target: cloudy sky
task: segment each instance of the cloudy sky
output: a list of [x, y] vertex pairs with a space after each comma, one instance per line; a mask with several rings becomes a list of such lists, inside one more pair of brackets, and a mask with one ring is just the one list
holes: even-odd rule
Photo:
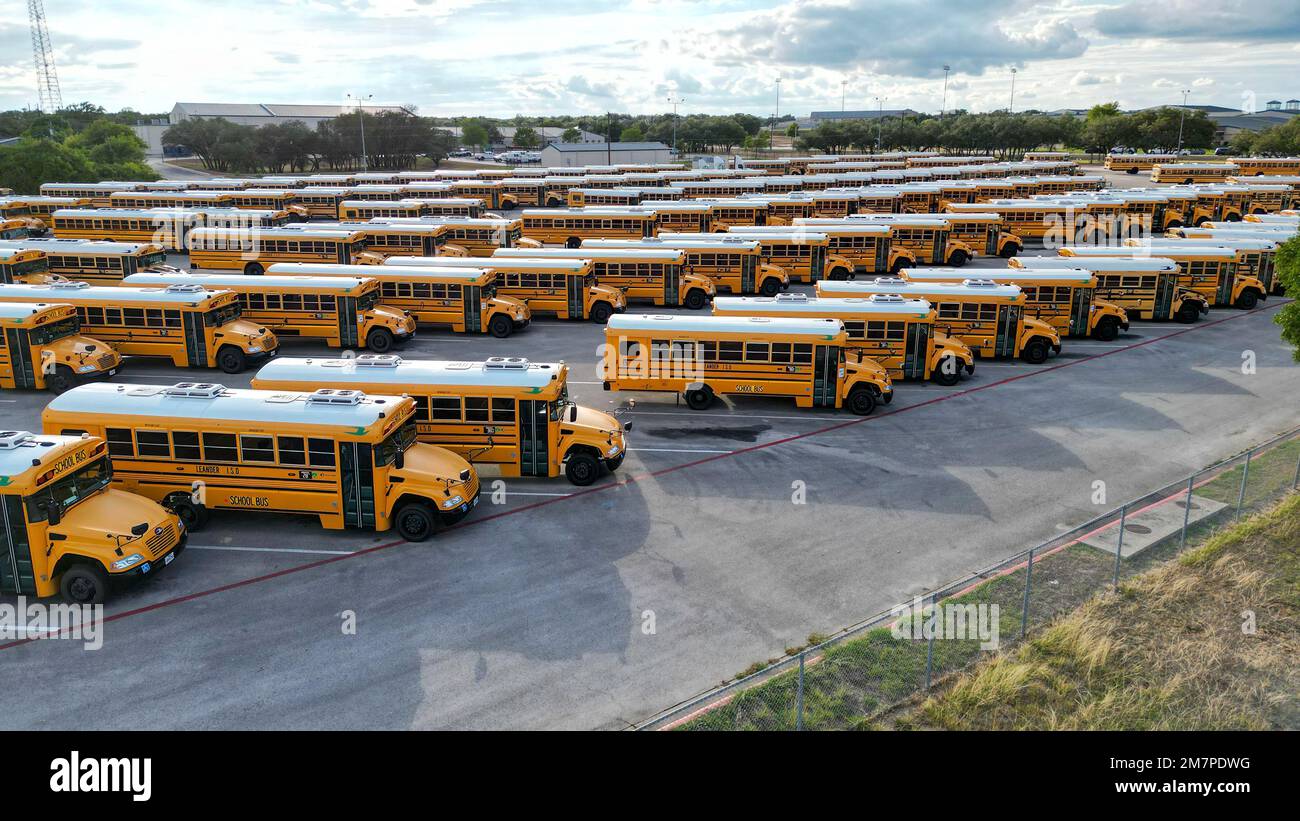
[[[839, 109], [843, 88], [848, 108], [875, 108], [874, 97], [886, 97], [885, 106], [939, 110], [945, 64], [952, 66], [947, 106], [982, 111], [1008, 106], [1011, 66], [1016, 66], [1015, 109], [1079, 107], [1113, 99], [1130, 108], [1179, 100], [1181, 89], [1192, 89], [1191, 102], [1239, 107], [1247, 94], [1259, 102], [1300, 97], [1300, 0], [1138, 0], [1031, 2], [1010, 0], [549, 0], [44, 0], [64, 99], [160, 113], [178, 101], [342, 103], [348, 93], [373, 94], [375, 102], [415, 105], [424, 114], [524, 114], [664, 111], [669, 94], [686, 98], [679, 111], [773, 113], [777, 77], [781, 78], [780, 112], [805, 115], [812, 109]], [[0, 109], [36, 105], [29, 30], [13, 15], [0, 26]]]

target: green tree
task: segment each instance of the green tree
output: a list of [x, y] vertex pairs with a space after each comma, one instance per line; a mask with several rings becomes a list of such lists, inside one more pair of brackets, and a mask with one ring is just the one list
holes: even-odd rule
[[[1300, 236], [1294, 236], [1278, 247], [1275, 259], [1275, 272], [1280, 278], [1288, 294], [1300, 294]], [[1300, 363], [1300, 301], [1291, 301], [1283, 306], [1275, 316], [1275, 322], [1282, 327], [1282, 338], [1293, 346], [1293, 359]]]
[[561, 137], [562, 141], [566, 143], [578, 143], [581, 139], [581, 131], [575, 127], [571, 126], [566, 128]]
[[786, 136], [787, 136], [793, 139], [799, 136], [800, 130], [798, 124], [792, 122], [785, 130]]
[[487, 129], [480, 123], [471, 121], [466, 123], [461, 126], [462, 143], [467, 146], [484, 147], [489, 144], [489, 134]]
[[42, 183], [51, 181], [74, 182], [93, 182], [99, 179], [93, 164], [84, 153], [55, 140], [25, 138], [15, 145], [0, 148], [0, 186], [11, 188], [18, 193], [37, 194]]
[[517, 147], [530, 149], [538, 147], [541, 143], [541, 139], [538, 133], [533, 127], [526, 125], [521, 125], [516, 128], [514, 136], [513, 143]]
[[646, 140], [646, 135], [641, 125], [635, 123], [623, 129], [620, 136], [620, 141], [625, 142], [642, 142]]

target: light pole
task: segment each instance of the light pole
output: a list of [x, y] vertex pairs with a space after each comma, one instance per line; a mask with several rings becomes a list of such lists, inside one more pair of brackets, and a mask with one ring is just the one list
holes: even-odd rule
[[841, 80], [841, 113], [843, 114], [845, 111], [845, 102], [846, 94], [847, 80]]
[[946, 112], [946, 93], [950, 69], [949, 65], [945, 64], [943, 67], [944, 74], [943, 93], [941, 107], [941, 119]]
[[776, 91], [776, 101], [775, 112], [773, 116], [773, 120], [769, 130], [769, 145], [771, 152], [775, 153], [774, 133], [776, 124], [779, 117], [780, 91], [781, 78], [778, 76], [775, 81]]
[[878, 104], [878, 115], [877, 144], [876, 146], [878, 154], [881, 150], [883, 122], [883, 104], [886, 98], [878, 95], [875, 99]]
[[1180, 112], [1180, 122], [1178, 140], [1178, 146], [1177, 153], [1181, 155], [1183, 144], [1183, 137], [1185, 116], [1187, 108], [1187, 100], [1190, 90], [1182, 90], [1183, 102]]
[[1009, 113], [1014, 113], [1014, 102], [1015, 82], [1017, 71], [1015, 67], [1010, 67], [1011, 81], [1011, 85], [1009, 109]]
[[364, 101], [369, 100], [373, 98], [373, 94], [368, 94], [362, 97], [358, 97], [348, 93], [347, 97], [356, 102], [360, 128], [361, 151], [362, 167], [363, 172], [368, 170], [368, 161], [365, 141], [364, 120]]
[[684, 103], [684, 98], [675, 98], [670, 95], [667, 100], [673, 107], [673, 125], [672, 150], [675, 157], [677, 154], [677, 128], [678, 122], [677, 107], [680, 103]]

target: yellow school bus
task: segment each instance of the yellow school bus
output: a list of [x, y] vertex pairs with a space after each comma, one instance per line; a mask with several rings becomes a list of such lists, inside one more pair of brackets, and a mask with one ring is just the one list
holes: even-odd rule
[[530, 313], [549, 312], [561, 319], [574, 320], [588, 319], [602, 325], [614, 314], [625, 312], [627, 301], [623, 291], [615, 287], [597, 284], [594, 261], [587, 259], [555, 259], [503, 257], [441, 257], [391, 257], [384, 262], [386, 266], [421, 266], [448, 269], [488, 269], [496, 274], [495, 288], [498, 296], [513, 299], [527, 306]]
[[939, 212], [905, 215], [861, 213], [855, 215], [852, 219], [884, 224], [893, 224], [913, 218], [928, 219], [941, 219], [947, 222], [949, 227], [949, 238], [962, 243], [977, 256], [995, 256], [1009, 259], [1022, 251], [1024, 243], [1020, 237], [1006, 229], [1006, 225], [1001, 213], [961, 211], [957, 212]]
[[228, 389], [218, 384], [183, 382], [170, 386], [95, 383], [72, 389], [48, 404], [41, 418], [44, 429], [49, 433], [85, 432], [106, 440], [116, 486], [154, 500], [173, 510], [191, 531], [203, 528], [212, 510], [316, 515], [326, 529], [359, 528], [383, 532], [393, 528], [407, 541], [424, 541], [440, 527], [457, 523], [476, 505], [480, 486], [473, 468], [460, 456], [441, 448], [416, 442], [415, 405], [411, 398], [387, 395], [367, 396], [358, 391], [327, 389], [306, 393]]
[[520, 301], [496, 295], [496, 274], [487, 268], [445, 268], [433, 266], [373, 266], [287, 263], [272, 266], [267, 273], [278, 276], [372, 278], [380, 283], [380, 300], [384, 305], [403, 312], [420, 324], [445, 324], [458, 333], [488, 333], [497, 338], [504, 338], [527, 327], [531, 319], [528, 307]]
[[442, 253], [480, 257], [490, 257], [497, 249], [517, 247], [521, 238], [521, 221], [517, 219], [506, 219], [490, 217], [475, 218], [452, 216], [428, 216], [419, 218], [374, 218], [366, 224], [384, 224], [399, 225], [412, 223], [445, 225], [447, 229]]
[[285, 276], [253, 277], [237, 274], [160, 272], [136, 274], [126, 278], [123, 284], [135, 287], [160, 287], [178, 285], [194, 285], [236, 293], [243, 318], [271, 329], [278, 335], [322, 339], [331, 347], [365, 347], [377, 353], [388, 352], [396, 345], [409, 341], [416, 333], [416, 321], [404, 312], [380, 303], [380, 283], [373, 278]]
[[714, 301], [713, 315], [738, 317], [749, 316], [790, 317], [840, 320], [844, 325], [848, 347], [858, 350], [885, 368], [893, 378], [928, 380], [947, 386], [956, 385], [963, 374], [974, 375], [974, 356], [968, 346], [937, 331], [935, 311], [927, 301], [877, 293], [865, 298], [816, 298], [799, 292], [768, 297], [720, 297]]
[[1059, 354], [1062, 348], [1060, 334], [1048, 323], [1026, 316], [1026, 298], [1019, 286], [999, 284], [986, 279], [968, 279], [958, 283], [920, 283], [881, 277], [874, 280], [847, 282], [819, 282], [816, 287], [818, 297], [865, 297], [874, 294], [896, 294], [903, 297], [925, 299], [936, 309], [936, 324], [948, 336], [961, 341], [981, 357], [1018, 357], [1032, 364], [1042, 364], [1052, 353]]
[[1240, 172], [1238, 166], [1229, 162], [1216, 163], [1174, 162], [1156, 164], [1151, 170], [1151, 179], [1153, 183], [1179, 183], [1186, 184], [1223, 182], [1232, 176], [1237, 176]]
[[338, 218], [339, 207], [342, 202], [352, 198], [352, 189], [343, 187], [322, 187], [316, 187], [293, 189], [297, 197], [297, 204], [303, 207], [307, 212], [309, 219], [326, 219], [333, 220]]
[[7, 224], [17, 221], [25, 228], [27, 236], [32, 237], [44, 236], [49, 230], [49, 217], [55, 210], [92, 207], [92, 200], [85, 198], [35, 196], [23, 196], [13, 197], [5, 196], [0, 198], [0, 220]]
[[1254, 308], [1259, 301], [1266, 299], [1268, 289], [1262, 281], [1240, 269], [1237, 251], [1230, 248], [1187, 245], [1177, 239], [1160, 244], [1154, 243], [1138, 247], [1124, 246], [1085, 246], [1058, 249], [1059, 256], [1077, 258], [1087, 268], [1094, 259], [1108, 257], [1131, 258], [1160, 257], [1170, 259], [1178, 264], [1180, 271], [1178, 282], [1180, 286], [1199, 293], [1213, 306], [1233, 306], [1244, 309]]
[[29, 239], [0, 240], [0, 283], [12, 283], [16, 282], [33, 283], [47, 282], [58, 278], [51, 273], [49, 257], [41, 250], [24, 247], [14, 247], [15, 245], [34, 241]]
[[1159, 320], [1175, 319], [1184, 323], [1196, 322], [1209, 308], [1209, 302], [1204, 296], [1180, 285], [1180, 267], [1171, 259], [1158, 257], [1142, 258], [1095, 257], [1087, 260], [1058, 256], [1017, 257], [1009, 263], [1012, 267], [1039, 268], [1085, 268], [1093, 272], [1098, 282], [1095, 293], [1099, 297], [1122, 308], [1130, 319]]
[[1232, 163], [1238, 167], [1238, 174], [1243, 177], [1252, 176], [1284, 176], [1300, 174], [1300, 157], [1242, 157], [1233, 159]]
[[472, 462], [481, 475], [556, 477], [563, 473], [573, 485], [589, 486], [606, 471], [615, 471], [622, 464], [626, 450], [625, 428], [613, 415], [575, 404], [569, 397], [567, 384], [568, 366], [563, 363], [534, 363], [518, 357], [494, 357], [482, 362], [412, 360], [390, 355], [364, 355], [351, 359], [281, 359], [263, 368], [252, 381], [252, 388], [279, 391], [308, 391], [329, 387], [411, 397], [416, 407], [414, 418], [419, 441], [447, 449]]
[[686, 251], [657, 247], [620, 249], [580, 248], [500, 249], [495, 256], [509, 258], [567, 259], [589, 259], [593, 261], [597, 282], [621, 290], [628, 300], [648, 301], [656, 305], [681, 306], [693, 310], [703, 309], [717, 292], [716, 286], [711, 279], [686, 271]]
[[863, 217], [868, 215], [856, 215], [849, 218], [797, 218], [792, 228], [807, 230], [828, 236], [828, 259], [825, 279], [851, 279], [860, 274], [894, 275], [900, 270], [918, 264], [914, 250], [896, 245], [893, 240], [894, 229], [889, 223], [873, 223]]
[[375, 218], [392, 218], [396, 217], [417, 218], [430, 215], [431, 211], [427, 206], [428, 200], [414, 199], [392, 200], [371, 200], [351, 199], [340, 202], [338, 209], [338, 221], [366, 222]]
[[1168, 245], [1195, 247], [1217, 247], [1231, 249], [1236, 255], [1238, 275], [1259, 279], [1269, 294], [1282, 294], [1283, 289], [1280, 279], [1275, 276], [1275, 257], [1279, 242], [1265, 239], [1233, 238], [1194, 238], [1162, 236], [1127, 239], [1126, 246], [1139, 248]]
[[352, 258], [351, 264], [368, 265], [378, 265], [391, 256], [439, 256], [450, 253], [461, 255], [459, 248], [449, 250], [447, 240], [449, 229], [444, 225], [419, 222], [387, 223], [324, 222], [316, 221], [292, 227], [308, 231], [340, 231], [351, 234], [358, 232], [363, 233], [365, 250]]
[[[759, 242], [762, 263], [783, 270], [791, 282], [814, 282], [824, 278], [829, 270], [839, 268], [852, 271], [853, 265], [849, 260], [829, 253], [830, 239], [826, 234], [797, 226], [766, 226], [749, 228], [731, 228], [724, 236]], [[707, 233], [663, 233], [660, 237], [668, 241], [717, 239], [719, 235]]]
[[0, 593], [44, 597], [60, 593], [69, 604], [86, 605], [103, 603], [112, 586], [131, 580], [155, 575], [182, 553], [188, 535], [176, 516], [148, 498], [111, 488], [113, 474], [104, 439], [85, 435], [42, 435], [10, 429], [0, 433]]
[[287, 262], [350, 264], [366, 251], [366, 235], [360, 231], [318, 230], [308, 226], [252, 230], [221, 228], [195, 228], [188, 234], [190, 268], [240, 271], [248, 275], [261, 275], [270, 265]]
[[311, 218], [311, 209], [300, 201], [301, 192], [297, 189], [249, 187], [240, 189], [225, 191], [225, 204], [231, 207], [244, 210], [262, 210], [288, 213], [290, 222], [302, 221]]
[[84, 381], [112, 376], [121, 365], [120, 355], [104, 342], [82, 335], [76, 308], [66, 303], [56, 304], [0, 301], [0, 388], [46, 389], [59, 394]]
[[526, 209], [520, 212], [523, 237], [536, 243], [560, 244], [568, 248], [577, 248], [585, 238], [616, 238], [633, 239], [653, 236], [656, 230], [654, 213], [648, 210], [621, 210], [595, 207], [578, 209]]
[[623, 206], [638, 205], [641, 201], [641, 195], [638, 189], [630, 188], [612, 188], [608, 189], [588, 188], [569, 188], [566, 193], [566, 203], [568, 209], [580, 209], [590, 207]]
[[1116, 171], [1123, 171], [1130, 174], [1136, 174], [1140, 171], [1152, 170], [1158, 164], [1176, 163], [1179, 158], [1176, 154], [1108, 154], [1104, 162], [1104, 166], [1107, 170]]
[[[960, 267], [976, 256], [976, 247], [984, 248], [988, 238], [984, 232], [980, 232], [976, 246], [954, 236], [951, 221], [946, 217], [926, 217], [913, 214], [863, 214], [853, 218], [860, 222], [891, 226], [891, 248], [909, 251], [912, 256], [911, 265], [922, 264], [945, 265]], [[822, 230], [823, 226], [816, 224], [816, 230]], [[891, 271], [898, 270], [891, 266]]]
[[99, 183], [44, 183], [40, 185], [40, 192], [41, 196], [64, 197], [91, 200], [94, 208], [108, 208], [111, 194], [117, 192], [138, 190], [138, 185], [114, 182], [101, 182]]
[[212, 208], [230, 209], [236, 207], [232, 193], [225, 191], [206, 191], [187, 190], [183, 191], [120, 191], [112, 193], [108, 199], [107, 207], [140, 210], [182, 208], [202, 211]]
[[606, 327], [599, 377], [605, 390], [667, 392], [683, 395], [690, 409], [706, 410], [718, 395], [768, 396], [794, 399], [798, 407], [848, 408], [856, 415], [869, 415], [878, 404], [893, 401], [892, 379], [882, 366], [856, 351], [850, 353], [843, 323], [838, 320], [763, 317], [634, 315], [628, 314], [613, 317]]
[[185, 249], [189, 232], [204, 222], [204, 216], [198, 212], [181, 209], [134, 210], [110, 208], [94, 209], [67, 209], [55, 211], [51, 216], [51, 233], [58, 238], [90, 240], [136, 242], [154, 244], [169, 250]]
[[[62, 277], [69, 280], [82, 281], [95, 285], [117, 285], [123, 277], [138, 272], [166, 267], [166, 251], [158, 246], [141, 243], [120, 243], [43, 237], [18, 240], [0, 241], [0, 249], [20, 249], [24, 252], [42, 254], [46, 261], [43, 267], [38, 265], [4, 278], [5, 282], [18, 282], [39, 283]], [[4, 258], [4, 250], [0, 250], [0, 259]]]
[[697, 199], [693, 202], [708, 205], [707, 230], [723, 233], [732, 227], [744, 227], [763, 226], [767, 224], [768, 204], [765, 200], [737, 198], [735, 199]]
[[[279, 340], [268, 329], [241, 318], [239, 301], [233, 293], [187, 284], [148, 283], [151, 287], [94, 286], [83, 282], [58, 282], [39, 285], [0, 285], [0, 301], [33, 303], [66, 303], [75, 307], [82, 332], [110, 344], [117, 354], [169, 358], [176, 367], [219, 368], [228, 373], [238, 373], [257, 362], [276, 354]], [[100, 349], [100, 363], [109, 370], [116, 367]]]
[[685, 251], [686, 255], [685, 267], [688, 272], [706, 277], [713, 281], [717, 290], [726, 289], [734, 294], [762, 294], [771, 296], [789, 288], [789, 277], [781, 268], [762, 262], [762, 247], [759, 241], [718, 234], [716, 238], [688, 239], [656, 237], [639, 240], [619, 240], [607, 239], [585, 240], [581, 248], [604, 249], [649, 249], [662, 248]]
[[516, 195], [506, 192], [504, 183], [500, 180], [482, 179], [473, 180], [459, 180], [451, 182], [451, 196], [462, 198], [472, 198], [482, 200], [486, 208], [493, 210], [511, 210], [518, 206], [518, 200]]
[[[1050, 269], [1046, 270], [1014, 267], [979, 272], [979, 277], [996, 283], [1018, 285], [1026, 297], [1026, 313], [1034, 318], [1047, 322], [1064, 337], [1080, 338], [1093, 337], [1103, 341], [1112, 341], [1131, 326], [1123, 308], [1096, 297], [1097, 279], [1081, 260], [1080, 267], [1074, 270]], [[903, 271], [905, 280], [916, 283], [957, 282], [963, 281], [955, 272], [937, 269]]]

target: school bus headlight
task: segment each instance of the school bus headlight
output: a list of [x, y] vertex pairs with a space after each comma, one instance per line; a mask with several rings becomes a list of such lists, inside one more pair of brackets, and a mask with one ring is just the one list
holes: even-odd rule
[[256, 353], [261, 351], [262, 349], [260, 345], [249, 345], [248, 352], [252, 353]]
[[611, 458], [615, 456], [619, 453], [621, 449], [618, 445], [612, 445], [607, 449], [606, 454], [606, 458]]
[[124, 570], [144, 560], [142, 554], [136, 553], [113, 562], [111, 566], [113, 570]]
[[442, 502], [442, 507], [450, 509], [462, 504], [465, 501], [461, 495], [456, 495]]
[[77, 367], [78, 372], [84, 373], [91, 372], [96, 370], [96, 366], [92, 364], [88, 364]]

